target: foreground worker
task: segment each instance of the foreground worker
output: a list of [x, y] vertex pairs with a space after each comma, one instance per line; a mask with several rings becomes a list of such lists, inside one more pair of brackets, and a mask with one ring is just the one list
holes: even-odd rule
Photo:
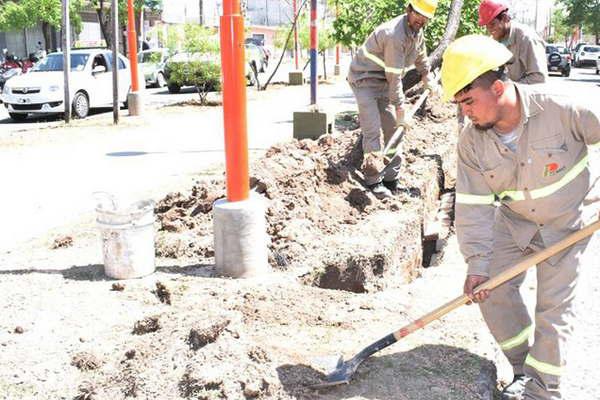
[[544, 41], [534, 31], [525, 25], [512, 21], [508, 13], [510, 7], [502, 0], [485, 0], [480, 3], [479, 10], [479, 26], [485, 26], [488, 32], [493, 38], [506, 46], [511, 52], [513, 57], [506, 67], [508, 77], [515, 82], [530, 84], [543, 83], [547, 80], [548, 75]]
[[[409, 129], [413, 122], [409, 114], [409, 104], [405, 103], [402, 81], [403, 76], [414, 63], [426, 87], [435, 92], [439, 92], [440, 88], [429, 74], [430, 65], [427, 57], [423, 29], [429, 19], [433, 17], [437, 6], [437, 0], [410, 0], [405, 14], [397, 17], [380, 25], [369, 35], [364, 44], [357, 52], [351, 63], [347, 79], [354, 93], [358, 105], [359, 117], [362, 133], [362, 147], [364, 155], [362, 170], [367, 185], [378, 198], [392, 197], [392, 193], [397, 187], [401, 159], [397, 156], [394, 161], [385, 166], [384, 144], [390, 140], [398, 125]], [[391, 154], [397, 149], [390, 149]], [[383, 129], [383, 142], [381, 133]]]
[[[456, 223], [459, 246], [468, 265], [464, 291], [472, 300], [479, 303], [486, 323], [514, 369], [514, 382], [503, 391], [503, 399], [561, 400], [560, 381], [565, 365], [565, 349], [571, 336], [576, 317], [573, 308], [574, 295], [583, 256], [590, 240], [584, 240], [537, 266], [537, 304], [533, 324], [518, 290], [525, 278], [523, 274], [492, 291], [473, 293], [475, 287], [519, 262], [533, 251], [539, 251], [554, 244], [595, 219], [599, 202], [591, 194], [595, 184], [588, 168], [588, 148], [600, 148], [600, 111], [574, 104], [568, 98], [546, 94], [544, 85], [522, 85], [511, 82], [503, 70], [513, 55], [503, 46], [487, 36], [469, 35], [454, 41], [443, 54], [442, 81], [445, 99], [454, 99], [469, 119], [459, 137], [456, 194]], [[528, 342], [534, 333], [535, 339], [531, 347]]]

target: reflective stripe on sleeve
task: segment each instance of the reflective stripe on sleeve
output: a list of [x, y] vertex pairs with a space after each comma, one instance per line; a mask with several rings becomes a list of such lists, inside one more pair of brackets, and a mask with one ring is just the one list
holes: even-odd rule
[[600, 148], [600, 142], [590, 145], [588, 145], [588, 148], [592, 150], [595, 150]]
[[527, 342], [533, 329], [533, 325], [529, 325], [525, 329], [515, 336], [499, 344], [502, 350], [509, 350], [513, 348], [517, 347], [526, 342]]
[[362, 49], [366, 57], [373, 62], [381, 67], [386, 71], [384, 72], [392, 73], [400, 75], [404, 75], [404, 69], [391, 67], [386, 66], [385, 62], [376, 56], [367, 51], [366, 45], [365, 47], [363, 44]]
[[529, 354], [526, 359], [525, 363], [538, 371], [548, 375], [561, 376], [563, 371], [562, 367], [542, 362], [537, 360]]
[[456, 192], [456, 196], [456, 200], [455, 198], [457, 204], [477, 205], [493, 205], [495, 198], [494, 194], [486, 195], [476, 195], [461, 193]]

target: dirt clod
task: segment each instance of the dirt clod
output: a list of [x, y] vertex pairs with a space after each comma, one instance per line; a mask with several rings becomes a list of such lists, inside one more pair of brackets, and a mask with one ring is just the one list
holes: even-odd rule
[[75, 400], [93, 400], [97, 398], [95, 397], [97, 394], [96, 388], [92, 382], [88, 382], [86, 381], [79, 385], [78, 390], [78, 394], [72, 399]]
[[141, 335], [158, 331], [160, 329], [159, 316], [151, 316], [145, 318], [142, 320], [136, 322], [132, 331], [132, 333], [137, 335]]
[[14, 329], [14, 333], [17, 334], [23, 334], [24, 332], [24, 328], [20, 326], [16, 326]]
[[157, 280], [156, 285], [156, 290], [152, 291], [157, 297], [160, 301], [162, 303], [166, 304], [171, 305], [171, 293], [167, 287], [161, 282]]
[[121, 283], [113, 283], [111, 286], [111, 291], [124, 291], [125, 287], [125, 285]]
[[136, 354], [136, 350], [134, 349], [132, 349], [127, 351], [126, 350], [125, 355], [126, 359], [130, 360], [135, 358]]
[[56, 238], [53, 243], [51, 247], [53, 249], [65, 248], [70, 247], [72, 246], [74, 241], [72, 237], [67, 235], [68, 236], [64, 236]]
[[81, 352], [76, 354], [72, 357], [71, 364], [77, 368], [82, 371], [88, 371], [95, 370], [101, 367], [102, 361], [94, 355], [90, 353], [86, 352]]
[[197, 350], [207, 345], [207, 344], [215, 342], [224, 329], [229, 325], [230, 321], [226, 319], [220, 319], [216, 321], [211, 323], [207, 326], [198, 326], [191, 329], [188, 337], [187, 342], [191, 349]]

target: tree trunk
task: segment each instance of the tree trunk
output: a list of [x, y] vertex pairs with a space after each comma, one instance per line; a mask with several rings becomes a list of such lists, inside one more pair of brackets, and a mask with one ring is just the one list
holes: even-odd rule
[[[450, 7], [448, 18], [444, 34], [435, 50], [430, 54], [429, 59], [432, 69], [438, 68], [441, 64], [443, 54], [450, 43], [454, 40], [460, 23], [460, 18], [464, 0], [452, 0]], [[420, 82], [421, 77], [415, 68], [407, 73], [403, 79], [404, 92], [408, 90]]]
[[112, 34], [110, 29], [111, 25], [111, 20], [110, 15], [104, 15], [104, 4], [103, 0], [100, 0], [98, 8], [96, 10], [101, 30], [102, 35], [106, 42], [107, 48], [111, 48], [112, 44]]
[[46, 22], [42, 22], [42, 32], [44, 39], [44, 50], [45, 50], [49, 53], [51, 48], [52, 48], [51, 36], [50, 25]]

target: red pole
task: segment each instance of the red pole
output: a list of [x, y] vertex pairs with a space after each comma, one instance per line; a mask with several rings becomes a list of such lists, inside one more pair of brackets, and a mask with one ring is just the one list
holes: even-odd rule
[[134, 11], [133, 0], [128, 0], [127, 6], [128, 8], [128, 45], [130, 65], [131, 75], [131, 86], [132, 92], [137, 92], [139, 89], [138, 71], [137, 54], [137, 44]]
[[246, 200], [249, 196], [248, 154], [246, 98], [245, 63], [244, 30], [244, 21], [240, 11], [240, 0], [223, 0], [223, 14], [220, 19], [220, 31], [221, 57], [223, 77], [223, 104], [227, 189], [227, 199], [231, 202]]
[[[299, 69], [298, 50], [298, 37], [297, 24], [295, 24], [294, 29], [294, 51], [295, 69], [297, 70]], [[293, 14], [296, 21], [297, 23], [296, 13], [297, 15], [297, 0], [293, 0]]]

